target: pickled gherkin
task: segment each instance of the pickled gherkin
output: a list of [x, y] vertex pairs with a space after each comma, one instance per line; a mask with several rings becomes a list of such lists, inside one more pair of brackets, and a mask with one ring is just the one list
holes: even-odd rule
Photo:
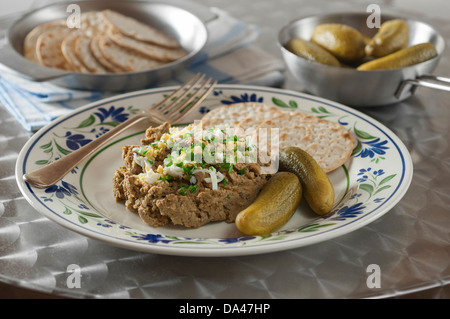
[[437, 56], [438, 54], [436, 49], [432, 43], [421, 43], [395, 52], [383, 57], [361, 64], [357, 69], [358, 70], [366, 71], [367, 70], [378, 70], [389, 69], [402, 68], [417, 64], [431, 59]]
[[302, 185], [304, 197], [312, 210], [319, 215], [324, 215], [330, 212], [333, 206], [335, 194], [333, 186], [328, 176], [314, 159], [314, 158], [305, 151], [297, 147], [288, 147], [280, 150], [279, 159], [279, 170], [295, 174], [299, 179]]
[[310, 61], [332, 66], [340, 66], [340, 62], [330, 53], [326, 50], [320, 46], [310, 41], [305, 40], [298, 38], [293, 38], [288, 41], [284, 46], [288, 50], [294, 54], [307, 60]]
[[346, 25], [333, 23], [319, 25], [316, 27], [311, 38], [311, 41], [321, 46], [331, 53], [342, 62], [349, 63], [360, 61], [366, 56], [365, 52], [366, 40], [364, 36], [357, 30], [352, 27]]
[[272, 232], [283, 226], [292, 216], [296, 210], [302, 198], [302, 186], [298, 178], [295, 174], [287, 172], [276, 172], [264, 186], [258, 196], [252, 204], [238, 214], [235, 221], [237, 228], [243, 233], [247, 235], [264, 235]]
[[365, 48], [366, 55], [378, 58], [382, 57], [407, 47], [409, 40], [409, 29], [407, 23], [404, 21], [399, 19], [395, 19], [384, 22], [381, 26], [379, 30], [375, 36], [368, 43]]

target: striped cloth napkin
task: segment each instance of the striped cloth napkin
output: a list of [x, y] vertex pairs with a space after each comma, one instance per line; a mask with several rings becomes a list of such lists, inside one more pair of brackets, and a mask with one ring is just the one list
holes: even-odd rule
[[[234, 18], [222, 10], [215, 8], [211, 8], [212, 12], [216, 14], [217, 18], [207, 24], [209, 38], [205, 47], [187, 69], [175, 78], [158, 85], [163, 86], [178, 85], [184, 82], [195, 73], [200, 72], [212, 77], [222, 83], [234, 83], [274, 86], [280, 85], [283, 80], [284, 63], [251, 44], [258, 37], [258, 30], [255, 26], [246, 24]], [[25, 129], [29, 131], [35, 131], [46, 125], [56, 118], [69, 112], [79, 107], [117, 93], [73, 90], [56, 86], [50, 83], [30, 81], [7, 72], [6, 68], [0, 68], [0, 101]]]

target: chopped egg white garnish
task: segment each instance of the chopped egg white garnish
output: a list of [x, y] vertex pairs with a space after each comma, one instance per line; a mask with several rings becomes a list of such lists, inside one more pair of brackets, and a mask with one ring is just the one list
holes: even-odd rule
[[[148, 145], [139, 146], [134, 148], [134, 160], [144, 171], [136, 176], [140, 183], [154, 184], [161, 180], [169, 181], [175, 178], [183, 179], [192, 185], [198, 183], [195, 174], [202, 173], [209, 177], [204, 178], [205, 182], [211, 183], [213, 190], [217, 190], [220, 182], [225, 181], [226, 176], [217, 169], [223, 169], [231, 173], [233, 169], [233, 165], [237, 163], [251, 163], [256, 161], [256, 147], [250, 136], [238, 136], [217, 128], [202, 130], [201, 124], [192, 124], [183, 128], [171, 127], [169, 134], [163, 134], [160, 140]], [[163, 159], [163, 165], [156, 167], [155, 160], [162, 150], [168, 155]], [[189, 186], [189, 191], [197, 190], [196, 186]], [[187, 189], [183, 186], [179, 193], [184, 193]], [[240, 170], [239, 174], [246, 173]]]

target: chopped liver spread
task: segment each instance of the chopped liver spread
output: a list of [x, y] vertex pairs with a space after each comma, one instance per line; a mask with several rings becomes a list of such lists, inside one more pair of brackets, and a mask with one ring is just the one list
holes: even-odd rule
[[194, 124], [182, 128], [171, 127], [167, 122], [158, 127], [149, 127], [139, 145], [124, 145], [122, 155], [124, 163], [115, 173], [113, 180], [113, 190], [116, 201], [124, 203], [127, 209], [137, 213], [144, 222], [154, 227], [169, 225], [179, 225], [196, 228], [213, 221], [234, 222], [237, 214], [253, 202], [270, 176], [261, 173], [261, 167], [254, 159], [256, 146], [250, 143], [249, 139], [231, 134], [213, 127], [203, 131], [200, 125]]

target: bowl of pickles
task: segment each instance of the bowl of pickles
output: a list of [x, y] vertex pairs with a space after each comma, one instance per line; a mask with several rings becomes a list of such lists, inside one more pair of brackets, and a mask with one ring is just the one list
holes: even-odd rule
[[436, 84], [436, 88], [446, 89], [448, 83], [431, 76], [445, 47], [445, 41], [435, 28], [423, 22], [403, 17], [382, 15], [379, 27], [369, 27], [367, 13], [337, 13], [327, 15], [308, 17], [294, 20], [282, 28], [278, 36], [278, 43], [288, 69], [298, 81], [302, 90], [332, 100], [351, 106], [375, 106], [391, 104], [404, 100], [411, 96], [417, 87], [422, 85], [432, 87], [429, 83]]

